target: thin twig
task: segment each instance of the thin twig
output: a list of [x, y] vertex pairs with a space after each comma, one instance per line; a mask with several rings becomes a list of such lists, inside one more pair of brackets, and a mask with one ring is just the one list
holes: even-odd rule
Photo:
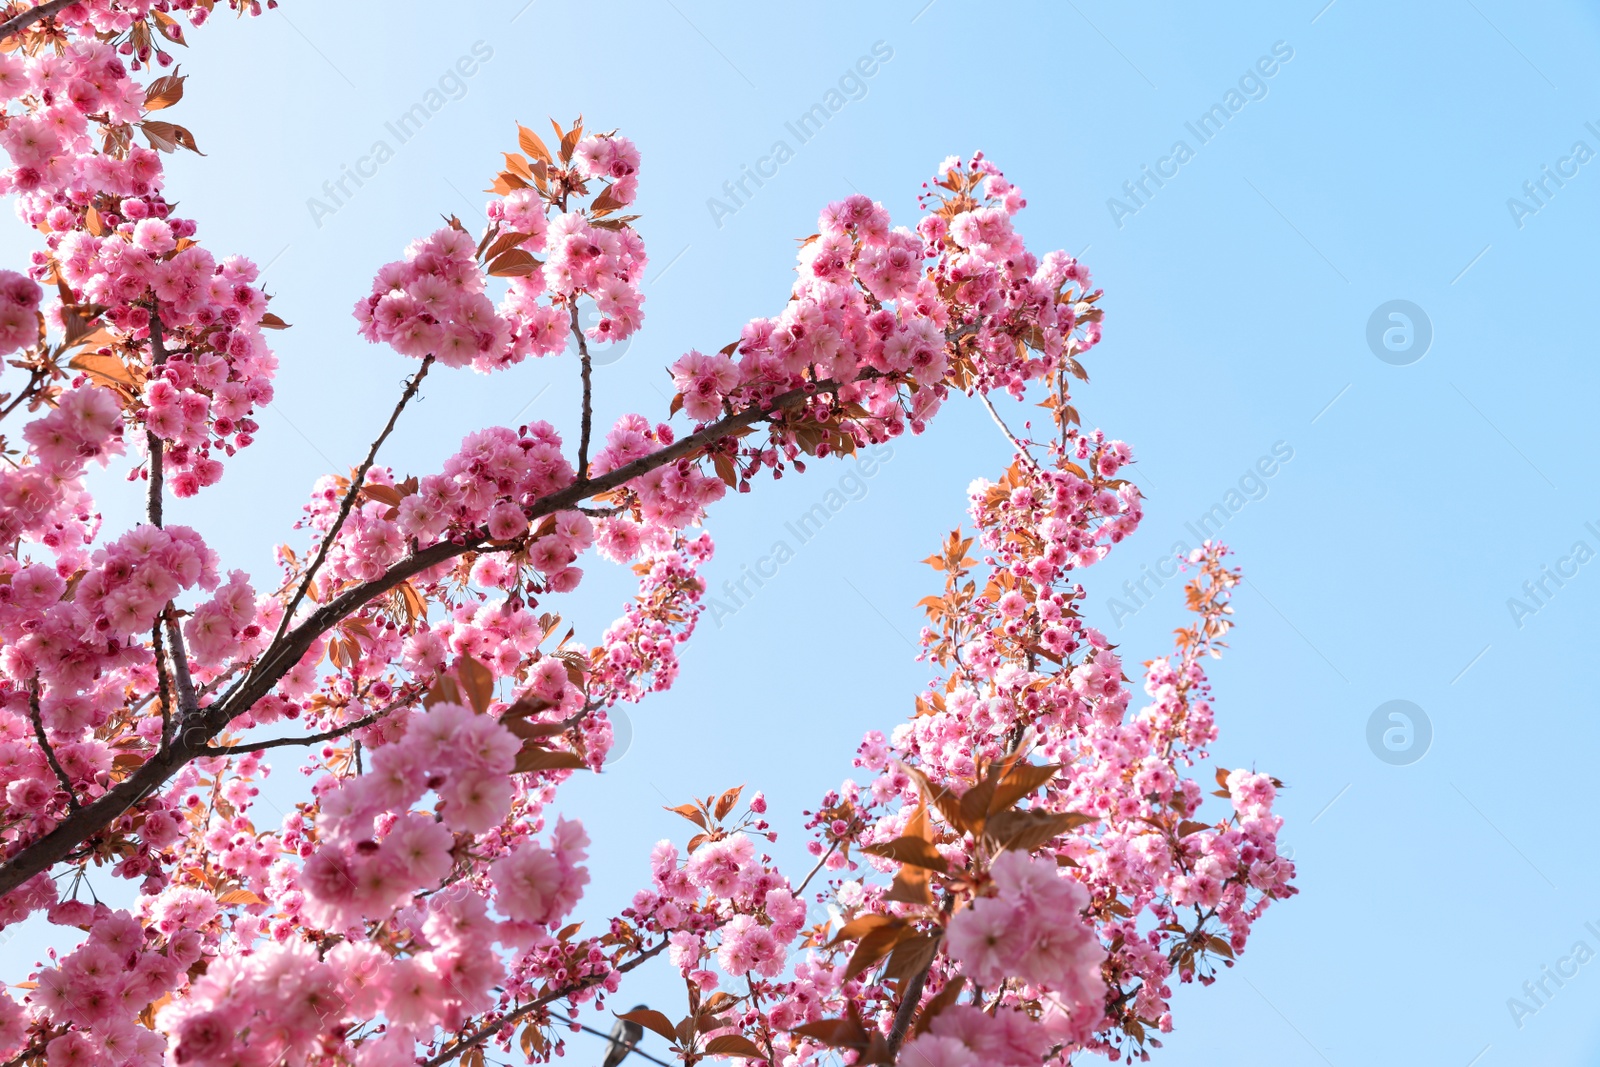
[[15, 398], [0, 411], [0, 420], [3, 420], [25, 401], [31, 401], [36, 397], [39, 386], [49, 379], [49, 372], [45, 367], [41, 366], [31, 369], [28, 383], [20, 389]]
[[[506, 1014], [493, 1023], [485, 1023], [471, 1033], [447, 1044], [431, 1058], [420, 1062], [421, 1067], [441, 1067], [464, 1050], [485, 1039], [506, 1026], [512, 1025], [550, 1003], [560, 1000], [604, 981], [608, 975], [599, 974], [544, 995]], [[671, 942], [664, 940], [634, 959], [616, 968], [616, 973], [626, 973], [662, 952]]]
[[229, 756], [293, 745], [309, 745], [339, 738], [373, 724], [404, 705], [413, 702], [421, 693], [417, 692], [395, 701], [378, 710], [340, 726], [317, 734], [294, 737], [278, 738], [242, 744], [205, 748], [200, 751], [199, 758]]
[[587, 348], [586, 340], [579, 323], [577, 306], [575, 300], [571, 308], [571, 330], [578, 343], [581, 365], [582, 395], [582, 414], [577, 475], [580, 483], [588, 479], [588, 456], [592, 431], [592, 405], [591, 358]]
[[67, 798], [69, 808], [75, 812], [79, 810], [80, 806], [69, 778], [60, 764], [54, 751], [48, 740], [43, 723], [39, 697], [38, 683], [35, 679], [29, 686], [30, 709], [32, 722], [37, 739]]
[[[576, 1026], [583, 1031], [606, 1039], [613, 1046], [619, 1046], [622, 1042], [615, 1041], [609, 1034], [580, 1023], [575, 1020], [554, 1012], [549, 1012], [551, 1017], [569, 1025]], [[661, 1067], [678, 1067], [678, 1064], [670, 1064], [639, 1049], [636, 1044], [627, 1049], [629, 1054], [636, 1055]]]
[[1017, 453], [1026, 458], [1034, 468], [1038, 469], [1037, 461], [1011, 430], [1000, 415], [990, 399], [987, 393], [979, 392], [978, 397], [989, 412], [994, 421], [1013, 446]]
[[421, 367], [409, 381], [380, 435], [374, 440], [364, 461], [352, 478], [335, 522], [322, 539], [318, 552], [291, 601], [284, 611], [271, 645], [275, 645], [282, 637], [292, 620], [294, 612], [306, 595], [362, 488], [365, 476], [373, 464], [380, 448], [394, 428], [402, 411], [415, 394], [433, 361], [433, 355], [429, 354], [423, 359]]
[[840, 840], [835, 840], [828, 850], [818, 861], [793, 894], [797, 897], [802, 894], [814, 876], [821, 870], [828, 859], [839, 848]]

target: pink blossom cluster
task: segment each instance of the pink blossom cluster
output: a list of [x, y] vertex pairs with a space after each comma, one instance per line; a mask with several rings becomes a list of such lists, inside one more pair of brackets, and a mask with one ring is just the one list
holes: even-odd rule
[[[19, 217], [46, 234], [46, 249], [34, 254], [32, 273], [39, 280], [60, 280], [75, 307], [53, 306], [48, 316], [60, 325], [82, 305], [102, 307], [98, 323], [128, 345], [116, 355], [134, 360], [149, 387], [128, 414], [169, 444], [165, 460], [174, 494], [190, 497], [222, 476], [218, 453], [229, 455], [253, 441], [255, 406], [270, 402], [276, 363], [261, 334], [268, 299], [254, 283], [258, 272], [248, 260], [232, 256], [221, 263], [194, 242], [196, 223], [176, 216], [160, 191], [164, 177], [158, 151], [130, 144], [111, 152], [95, 144], [105, 132], [140, 120], [146, 89], [130, 77], [113, 45], [79, 38], [57, 53], [48, 51], [0, 56], [0, 89], [22, 112], [9, 115], [0, 136], [13, 167], [0, 173], [0, 190], [17, 193]], [[28, 344], [24, 288], [6, 284], [0, 324], [6, 339]], [[114, 350], [102, 341], [98, 354], [109, 356]]]
[[1022, 1012], [1008, 1008], [987, 1013], [972, 1004], [957, 1004], [932, 1019], [926, 1031], [908, 1042], [901, 1054], [906, 1062], [936, 1067], [1034, 1067], [1044, 1059], [1053, 1045], [1074, 1039], [1070, 1033], [1060, 1033], [1054, 1019], [1045, 1025], [1039, 1025]]
[[[172, 54], [159, 46], [162, 38], [183, 43], [182, 33], [174, 18], [163, 22], [158, 15], [181, 15], [195, 28], [202, 26], [211, 15], [214, 5], [206, 0], [80, 0], [57, 13], [56, 19], [88, 36], [116, 38], [118, 54], [133, 57], [131, 64], [134, 70], [153, 61], [164, 68], [173, 62]], [[241, 15], [259, 16], [264, 8], [276, 9], [277, 0], [226, 0], [227, 6]], [[156, 31], [137, 41], [129, 31], [141, 24], [154, 27]]]
[[38, 310], [44, 292], [32, 279], [12, 271], [0, 270], [0, 355], [9, 354], [38, 340], [40, 321]]
[[667, 690], [676, 679], [679, 667], [677, 647], [692, 636], [706, 585], [697, 570], [712, 557], [713, 542], [707, 533], [692, 539], [682, 538], [669, 549], [653, 551], [635, 567], [640, 573], [639, 594], [620, 617], [604, 632], [591, 668], [590, 691], [610, 704], [619, 700], [637, 703], [646, 692]]
[[1099, 970], [1106, 954], [1091, 927], [1080, 918], [1089, 903], [1089, 894], [1078, 881], [1062, 875], [1056, 862], [1011, 850], [998, 856], [989, 867], [993, 892], [976, 898], [969, 907], [951, 918], [948, 928], [949, 952], [970, 980], [992, 987], [1012, 978], [1051, 995], [1055, 1003], [1070, 1006], [1098, 1004], [1106, 994]]
[[[627, 338], [643, 324], [640, 284], [647, 259], [641, 237], [629, 226], [596, 226], [600, 212], [558, 210], [534, 188], [520, 188], [487, 205], [494, 243], [479, 244], [455, 225], [412, 243], [404, 260], [388, 263], [378, 272], [371, 294], [356, 305], [355, 314], [366, 340], [390, 344], [401, 354], [418, 358], [430, 355], [448, 367], [470, 366], [484, 373], [514, 365], [531, 356], [549, 356], [565, 350], [579, 295], [592, 298], [602, 318], [586, 332], [589, 341], [610, 342]], [[639, 154], [628, 139], [608, 135], [584, 139], [577, 147], [577, 170], [585, 177], [609, 180], [605, 194], [618, 206], [631, 202], [636, 192]], [[497, 308], [485, 292], [490, 274], [510, 277], [507, 292]], [[494, 256], [480, 266], [479, 256]]]
[[0, 469], [0, 539], [12, 543], [24, 540], [41, 545], [56, 556], [59, 569], [70, 573], [81, 565], [100, 524], [92, 500], [81, 484], [81, 476], [91, 461], [104, 465], [123, 448], [123, 425], [115, 399], [108, 390], [84, 384], [61, 393], [54, 408], [28, 424], [22, 436], [28, 443], [27, 462]]
[[[154, 1065], [161, 1062], [165, 1042], [160, 1035], [130, 1019], [127, 1003], [148, 1004], [183, 987], [187, 970], [201, 958], [205, 937], [201, 929], [217, 915], [216, 901], [207, 894], [197, 894], [178, 922], [169, 922], [166, 931], [146, 926], [130, 913], [75, 901], [58, 902], [51, 910], [52, 922], [84, 926], [89, 931], [85, 942], [36, 975], [37, 986], [27, 997], [34, 1019], [54, 1024], [61, 1031], [45, 1045], [46, 1058], [51, 1067], [102, 1064]], [[0, 1055], [10, 1056], [23, 1043], [22, 1010], [7, 997], [0, 996]]]
[[[434, 884], [451, 870], [452, 833], [480, 834], [499, 824], [510, 808], [513, 790], [509, 775], [519, 747], [518, 740], [494, 719], [478, 715], [459, 704], [440, 702], [407, 718], [402, 737], [371, 752], [371, 772], [336, 784], [321, 796], [321, 846], [307, 862], [300, 880], [308, 896], [308, 916], [325, 929], [344, 930], [365, 917], [383, 917], [418, 887]], [[383, 820], [384, 813], [406, 810], [429, 793], [435, 794], [439, 821], [408, 816]], [[389, 823], [380, 840], [374, 840], [374, 828], [379, 821]]]
[[[1281, 819], [1270, 812], [1276, 789], [1268, 776], [1235, 770], [1225, 776], [1232, 817], [1201, 823], [1202, 788], [1184, 773], [1218, 736], [1201, 657], [1226, 628], [1227, 590], [1238, 578], [1220, 563], [1227, 549], [1209, 543], [1190, 561], [1199, 573], [1190, 594], [1202, 621], [1180, 633], [1179, 656], [1150, 661], [1144, 682], [1151, 704], [1131, 715], [1121, 659], [1079, 613], [1083, 587], [1065, 584], [1070, 571], [1094, 563], [1139, 520], [1138, 493], [1115, 478], [1129, 458], [1126, 446], [1063, 423], [1061, 440], [1049, 443], [1050, 468], [1024, 449], [1000, 483], [974, 482], [971, 511], [985, 555], [975, 593], [960, 590], [979, 563], [964, 556], [971, 543], [953, 538], [937, 561], [948, 581], [922, 637], [926, 658], [949, 669], [943, 683], [919, 697], [919, 713], [887, 738], [874, 731], [862, 743], [856, 763], [879, 776], [865, 787], [847, 781], [811, 820], [823, 832], [812, 853], [833, 857], [842, 845], [886, 843], [906, 832], [913, 810], [928, 802], [920, 780], [959, 794], [1023, 742], [1058, 768], [1028, 810], [1071, 813], [1070, 828], [1033, 850], [987, 854], [980, 842], [946, 823], [934, 837], [950, 865], [985, 874], [980, 893], [947, 922], [948, 955], [931, 967], [927, 995], [959, 978], [992, 987], [1003, 977], [1019, 983], [1000, 1004], [1031, 1019], [1046, 1046], [1136, 1054], [1171, 1026], [1170, 979], [1212, 981], [1217, 958], [1229, 966], [1268, 904], [1293, 894], [1293, 865], [1275, 850]], [[834, 890], [844, 914], [917, 915], [876, 887], [846, 880]], [[941, 1014], [917, 1041], [918, 1051], [959, 1064], [985, 1053], [980, 1043], [943, 1041]], [[891, 1008], [875, 985], [846, 998], [864, 1016]], [[899, 864], [869, 855], [870, 866], [893, 872]], [[823, 1046], [802, 1042], [804, 1055], [820, 1053]]]

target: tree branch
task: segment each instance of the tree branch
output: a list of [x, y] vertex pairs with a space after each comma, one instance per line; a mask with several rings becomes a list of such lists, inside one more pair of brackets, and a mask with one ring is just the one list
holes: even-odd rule
[[49, 380], [50, 373], [48, 369], [42, 365], [31, 369], [29, 381], [19, 390], [14, 399], [0, 410], [0, 420], [4, 420], [25, 401], [32, 402], [37, 395], [40, 386]]
[[[128, 778], [58, 824], [52, 831], [17, 851], [0, 866], [0, 897], [68, 856], [78, 845], [102, 830], [206, 749], [208, 741], [267, 694], [322, 635], [373, 599], [384, 594], [411, 576], [486, 544], [486, 538], [476, 534], [458, 541], [440, 541], [399, 561], [378, 578], [349, 588], [316, 610], [266, 652], [236, 688], [197, 714], [193, 723], [185, 723], [170, 748], [146, 761]], [[587, 482], [577, 482], [534, 503], [532, 519], [575, 507], [585, 499], [609, 491], [734, 433], [841, 386], [827, 379], [811, 386], [790, 390], [766, 402], [754, 404], [650, 454]]]
[[35, 21], [52, 16], [61, 10], [80, 0], [47, 0], [47, 1], [0, 24], [0, 39], [12, 36], [31, 26]]
[[[163, 524], [163, 481], [164, 443], [162, 438], [149, 428], [147, 423], [146, 435], [149, 460], [147, 500], [147, 520], [152, 525], [160, 528]], [[159, 368], [166, 362], [167, 357], [162, 334], [162, 327], [156, 308], [151, 306], [149, 327], [152, 358], [152, 370]]]
[[423, 359], [421, 366], [408, 382], [385, 427], [372, 444], [364, 461], [352, 478], [335, 522], [322, 539], [318, 552], [282, 617], [272, 644], [281, 639], [292, 620], [293, 614], [307, 593], [318, 572], [360, 493], [366, 474], [370, 469], [381, 446], [393, 430], [402, 411], [415, 394], [433, 362], [434, 356], [430, 354]]
[[165, 749], [171, 738], [172, 717], [170, 713], [170, 697], [160, 620], [152, 626], [152, 645], [157, 676], [159, 707], [162, 725], [160, 749]]
[[32, 722], [37, 740], [66, 795], [69, 808], [76, 813], [80, 808], [71, 781], [60, 764], [54, 751], [48, 740], [43, 723], [39, 697], [38, 683], [36, 679], [29, 684], [30, 709]]
[[[484, 1024], [469, 1034], [448, 1043], [432, 1057], [418, 1062], [423, 1067], [441, 1067], [464, 1050], [487, 1038], [508, 1025], [512, 1025], [546, 1005], [603, 982], [608, 975], [597, 975], [544, 995], [504, 1015], [496, 1022]], [[671, 942], [665, 940], [630, 961], [616, 968], [617, 973], [627, 973], [666, 949]]]
[[1010, 429], [994, 406], [987, 393], [979, 391], [978, 396], [989, 412], [993, 420], [1013, 446], [1017, 453], [1026, 458], [1034, 468], [1038, 470], [1038, 463]]
[[421, 695], [420, 691], [392, 702], [380, 709], [358, 719], [317, 734], [303, 736], [279, 738], [220, 747], [206, 747], [199, 755], [203, 758], [230, 756], [294, 745], [309, 745], [342, 737], [375, 723], [399, 708], [415, 700]]
[[929, 962], [911, 978], [907, 984], [900, 1004], [895, 1016], [889, 1037], [889, 1051], [891, 1055], [897, 1054], [904, 1041], [915, 1013], [920, 1004], [922, 993], [934, 959], [930, 958]]
[[578, 343], [581, 363], [582, 397], [582, 413], [577, 476], [580, 483], [588, 477], [588, 456], [592, 432], [592, 384], [591, 379], [592, 365], [585, 338], [579, 324], [577, 304], [575, 300], [571, 308], [571, 330]]
[[168, 636], [172, 647], [173, 672], [179, 699], [179, 719], [182, 724], [199, 715], [199, 704], [189, 669], [186, 651], [179, 628], [169, 609], [169, 613], [166, 618]]

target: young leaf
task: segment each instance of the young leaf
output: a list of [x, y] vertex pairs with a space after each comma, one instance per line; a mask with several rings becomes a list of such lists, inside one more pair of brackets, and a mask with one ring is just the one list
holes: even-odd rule
[[915, 930], [903, 920], [895, 919], [886, 924], [871, 931], [859, 940], [842, 976], [847, 981], [863, 971], [871, 968], [894, 948], [900, 941], [916, 935]]
[[922, 971], [934, 957], [938, 949], [941, 938], [935, 934], [918, 934], [902, 939], [893, 949], [884, 972], [885, 979], [905, 980]]
[[671, 1042], [676, 1042], [677, 1038], [674, 1026], [664, 1014], [649, 1008], [640, 1008], [616, 1016], [620, 1019], [642, 1025]]
[[923, 868], [943, 874], [948, 873], [948, 862], [937, 850], [932, 843], [920, 837], [902, 836], [886, 843], [864, 846], [862, 851], [875, 855], [896, 860], [901, 863]]
[[519, 752], [513, 769], [514, 773], [524, 773], [533, 771], [563, 769], [583, 769], [588, 765], [583, 758], [569, 751], [547, 749], [526, 744]]
[[694, 804], [683, 804], [675, 807], [666, 807], [665, 810], [677, 813], [704, 829], [709, 828], [704, 815]]
[[553, 163], [554, 159], [543, 141], [530, 129], [519, 124], [519, 148], [530, 158], [539, 160], [548, 165]]
[[502, 253], [489, 264], [488, 275], [499, 277], [517, 277], [530, 275], [541, 263], [527, 251], [517, 248], [512, 248]]
[[446, 674], [440, 674], [423, 698], [424, 706], [430, 708], [440, 702], [461, 703], [461, 694], [455, 680]]
[[1096, 821], [1095, 817], [1074, 812], [1058, 813], [1035, 809], [1024, 811], [1004, 811], [989, 817], [985, 832], [1001, 850], [1030, 851], [1074, 828]]
[[900, 921], [878, 913], [867, 913], [852, 920], [844, 925], [826, 947], [833, 947], [845, 941], [858, 940], [872, 931]]
[[494, 678], [490, 671], [472, 656], [462, 656], [457, 665], [457, 674], [473, 709], [479, 714], [485, 714], [494, 693]]
[[719, 820], [725, 818], [736, 804], [742, 791], [743, 785], [731, 788], [724, 792], [718, 800], [715, 809], [715, 817]]
[[705, 1054], [717, 1056], [736, 1056], [753, 1059], [767, 1060], [767, 1054], [747, 1038], [736, 1034], [726, 1034], [709, 1039], [704, 1048]]
[[1040, 766], [1025, 762], [1017, 762], [1001, 779], [989, 804], [990, 813], [1006, 810], [1022, 799], [1032, 794], [1055, 777], [1060, 768], [1058, 764]]
[[147, 89], [144, 104], [145, 111], [161, 110], [177, 103], [182, 99], [184, 90], [183, 84], [187, 77], [178, 74], [176, 67], [173, 73], [152, 81]]
[[890, 888], [885, 896], [886, 900], [912, 904], [931, 904], [933, 900], [930, 884], [931, 880], [931, 872], [925, 868], [904, 863], [898, 871]]

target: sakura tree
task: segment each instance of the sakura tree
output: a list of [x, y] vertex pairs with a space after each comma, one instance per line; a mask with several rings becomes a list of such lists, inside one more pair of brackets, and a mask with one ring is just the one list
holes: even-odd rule
[[[166, 498], [214, 494], [236, 450], [253, 445], [277, 365], [263, 331], [282, 327], [244, 256], [217, 257], [165, 197], [162, 153], [196, 147], [188, 129], [150, 116], [184, 97], [182, 76], [141, 77], [214, 10], [213, 0], [57, 0], [3, 11], [1, 182], [42, 242], [24, 272], [0, 272], [0, 345], [9, 358], [0, 418], [24, 419], [0, 483], [0, 924], [53, 923], [58, 949], [27, 981], [0, 995], [0, 1065], [480, 1065], [559, 1056], [580, 1012], [603, 1010], [627, 973], [658, 957], [684, 977], [683, 1006], [625, 1016], [663, 1035], [689, 1066], [706, 1058], [1027, 1067], [1089, 1053], [1144, 1058], [1170, 1027], [1173, 980], [1212, 982], [1270, 902], [1292, 895], [1293, 865], [1276, 852], [1275, 779], [1218, 769], [1215, 813], [1191, 770], [1217, 736], [1203, 661], [1223, 648], [1236, 576], [1215, 543], [1194, 552], [1188, 625], [1170, 655], [1147, 662], [1137, 711], [1119, 653], [1082, 617], [1076, 571], [1099, 560], [1141, 521], [1127, 445], [1083, 428], [1068, 389], [1100, 335], [1099, 294], [1072, 256], [1030, 253], [1012, 222], [1026, 201], [983, 154], [942, 163], [914, 229], [892, 228], [884, 207], [858, 195], [824, 208], [786, 303], [711, 354], [691, 350], [670, 367], [678, 394], [659, 420], [632, 413], [597, 429], [590, 353], [640, 329], [645, 245], [633, 223], [640, 154], [624, 136], [557, 126], [552, 143], [522, 127], [475, 236], [453, 219], [382, 267], [354, 308], [359, 332], [414, 367], [364, 459], [316, 484], [275, 577], [228, 570], [199, 530], [163, 521]], [[612, 739], [608, 710], [672, 685], [701, 608], [709, 510], [728, 494], [924, 427], [954, 392], [985, 404], [1015, 451], [1000, 481], [972, 483], [973, 538], [953, 532], [929, 561], [945, 587], [927, 599], [921, 654], [935, 672], [908, 722], [865, 736], [849, 780], [805, 815], [814, 867], [786, 875], [762, 849], [777, 838], [762, 796], [732, 788], [679, 807], [694, 836], [639, 858], [645, 885], [621, 914], [578, 928], [588, 837], [557, 803], [563, 782], [601, 769]], [[571, 359], [584, 388], [567, 439], [548, 423], [476, 430], [438, 470], [404, 477], [377, 460], [429, 373], [504, 373], [530, 357]], [[639, 593], [592, 643], [579, 642], [559, 612], [598, 563], [632, 566]], [[278, 826], [258, 825], [252, 808], [274, 752], [313, 768], [305, 798]], [[106, 531], [87, 486], [97, 467], [143, 482], [145, 522]], [[991, 395], [1044, 402], [1049, 428], [1010, 430]], [[90, 874], [129, 882], [126, 909], [84, 899]], [[581, 329], [580, 299], [601, 316]]]

